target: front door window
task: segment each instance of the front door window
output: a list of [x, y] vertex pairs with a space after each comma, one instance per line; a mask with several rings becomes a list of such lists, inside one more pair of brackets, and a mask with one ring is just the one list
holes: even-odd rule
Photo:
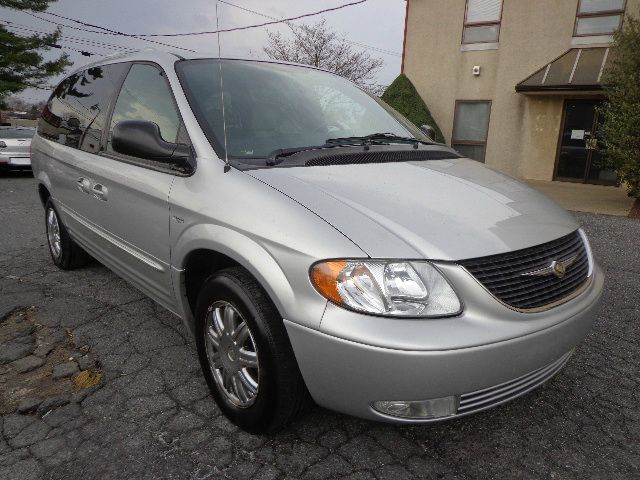
[[565, 106], [563, 128], [560, 140], [559, 153], [554, 179], [558, 180], [611, 185], [617, 184], [616, 172], [602, 167], [604, 151], [597, 135], [599, 127], [602, 123], [602, 116], [598, 114], [597, 108], [602, 101], [596, 100], [567, 100]]
[[114, 127], [118, 122], [128, 120], [142, 120], [154, 122], [158, 125], [162, 138], [168, 142], [176, 142], [180, 124], [180, 120], [166, 79], [161, 71], [153, 65], [145, 64], [134, 64], [128, 74], [122, 87], [113, 111], [107, 146], [107, 151], [112, 152], [111, 135]]

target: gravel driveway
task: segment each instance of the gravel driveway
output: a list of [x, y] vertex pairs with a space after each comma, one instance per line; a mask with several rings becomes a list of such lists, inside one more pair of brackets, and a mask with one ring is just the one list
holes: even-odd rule
[[[219, 414], [200, 374], [193, 343], [178, 320], [98, 264], [72, 272], [61, 272], [52, 265], [45, 243], [43, 216], [34, 179], [26, 174], [0, 177], [0, 329], [7, 329], [0, 355], [32, 356], [41, 365], [17, 375], [7, 359], [0, 372], [0, 391], [19, 397], [22, 391], [8, 388], [10, 376], [49, 383], [52, 393], [44, 399], [24, 389], [33, 405], [21, 405], [27, 414], [18, 413], [8, 399], [0, 423], [0, 479], [53, 478], [57, 479], [236, 478], [258, 479], [303, 478], [401, 479], [416, 478], [463, 479], [576, 478], [623, 479], [640, 478], [640, 344], [640, 221], [630, 219], [582, 214], [577, 217], [591, 237], [596, 256], [607, 274], [606, 290], [595, 328], [559, 375], [538, 390], [494, 410], [439, 425], [398, 427], [359, 420], [316, 408], [286, 432], [265, 438], [241, 432]], [[72, 380], [81, 368], [94, 373], [98, 385], [78, 390]], [[59, 380], [50, 374], [57, 365]]]

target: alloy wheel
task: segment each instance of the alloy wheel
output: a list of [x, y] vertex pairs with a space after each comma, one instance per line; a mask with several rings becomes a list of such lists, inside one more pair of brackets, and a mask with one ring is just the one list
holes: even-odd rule
[[56, 212], [51, 208], [47, 211], [47, 235], [49, 246], [53, 256], [56, 260], [60, 258], [62, 252], [61, 239], [60, 228], [59, 223]]
[[231, 403], [240, 408], [250, 407], [255, 401], [259, 390], [259, 366], [256, 345], [246, 322], [235, 306], [225, 301], [218, 301], [209, 307], [205, 327], [205, 340], [208, 363], [214, 379], [219, 389]]

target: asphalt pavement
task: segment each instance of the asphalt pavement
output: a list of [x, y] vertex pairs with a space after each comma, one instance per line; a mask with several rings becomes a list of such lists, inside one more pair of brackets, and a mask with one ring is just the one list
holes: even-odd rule
[[45, 242], [43, 210], [38, 199], [35, 180], [26, 173], [0, 177], [0, 326], [15, 322], [13, 350], [1, 346], [6, 356], [28, 344], [41, 350], [31, 355], [49, 361], [25, 374], [50, 383], [51, 361], [68, 364], [58, 369], [63, 380], [85, 367], [100, 373], [98, 385], [66, 395], [63, 388], [44, 403], [22, 406], [25, 413], [6, 411], [0, 419], [0, 480], [52, 478], [57, 479], [198, 479], [239, 478], [254, 479], [432, 479], [625, 479], [640, 478], [640, 220], [585, 214], [576, 215], [590, 237], [597, 259], [607, 274], [605, 295], [594, 328], [563, 370], [543, 387], [498, 408], [454, 421], [426, 426], [393, 426], [351, 418], [316, 407], [286, 431], [270, 436], [252, 436], [237, 429], [218, 412], [201, 375], [193, 342], [179, 321], [98, 263], [72, 272], [62, 272], [53, 266]]

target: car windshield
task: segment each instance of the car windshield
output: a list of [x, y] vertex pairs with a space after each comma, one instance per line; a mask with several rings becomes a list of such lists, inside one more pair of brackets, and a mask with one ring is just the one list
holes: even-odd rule
[[27, 128], [7, 128], [5, 129], [0, 129], [0, 138], [11, 139], [24, 139], [33, 138], [35, 131], [35, 129]]
[[225, 146], [230, 159], [253, 164], [265, 164], [264, 160], [272, 151], [324, 145], [330, 139], [367, 136], [376, 133], [387, 133], [391, 136], [408, 137], [429, 141], [420, 130], [380, 100], [366, 93], [350, 82], [336, 75], [311, 68], [263, 62], [232, 60], [203, 59], [178, 62], [176, 69], [191, 106], [202, 128], [218, 154], [224, 158]]

